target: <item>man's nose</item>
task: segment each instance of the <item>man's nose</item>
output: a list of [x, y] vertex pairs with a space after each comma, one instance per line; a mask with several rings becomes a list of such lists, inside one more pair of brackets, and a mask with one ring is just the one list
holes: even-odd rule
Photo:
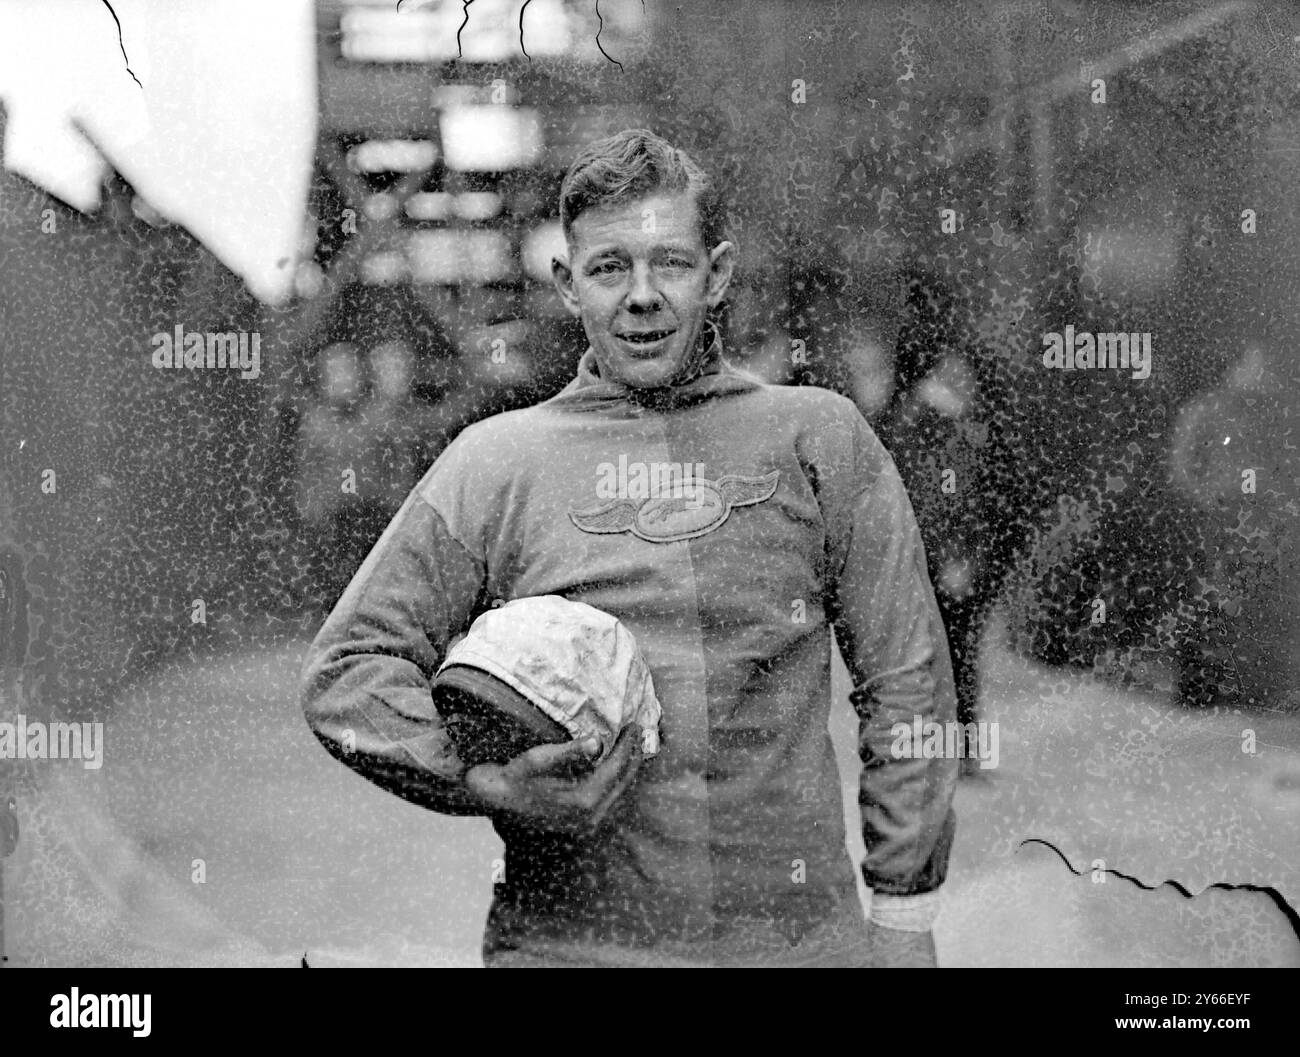
[[631, 284], [626, 300], [629, 310], [641, 312], [657, 311], [662, 306], [662, 298], [654, 282], [651, 270], [645, 264], [632, 268]]

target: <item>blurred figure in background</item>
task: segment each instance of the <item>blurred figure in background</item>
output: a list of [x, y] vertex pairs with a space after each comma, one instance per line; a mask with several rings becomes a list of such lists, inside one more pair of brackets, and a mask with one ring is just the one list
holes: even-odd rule
[[[891, 274], [878, 269], [848, 278], [848, 267], [821, 266], [793, 270], [789, 285], [789, 328], [766, 322], [782, 299], [743, 289], [734, 298], [731, 326], [737, 343], [749, 336], [751, 355], [736, 362], [750, 369], [771, 366], [768, 380], [827, 387], [852, 399], [894, 458], [915, 512], [952, 657], [960, 723], [977, 721], [979, 640], [1013, 563], [1027, 503], [1026, 483], [1008, 439], [1015, 433], [1011, 395], [996, 358], [976, 337], [973, 310], [952, 294], [940, 278], [916, 267], [901, 266]], [[981, 774], [977, 767], [965, 766], [964, 773]], [[772, 342], [782, 342], [780, 358]]]
[[[1197, 376], [1232, 356], [1224, 320], [1212, 321], [1189, 295], [1208, 281], [1194, 253], [1193, 226], [1184, 221], [1196, 208], [1168, 172], [1127, 176], [1124, 194], [1095, 188], [1072, 219], [1072, 237], [1080, 252], [1044, 305], [1043, 332], [1146, 332], [1152, 339], [1148, 378], [1110, 369], [1053, 372], [1044, 395], [1052, 401], [1052, 421], [1036, 431], [1046, 439], [1038, 501], [1042, 514], [1031, 567], [1032, 597], [1026, 606], [1030, 651], [1045, 663], [1086, 668], [1113, 678], [1163, 681], [1160, 672], [1181, 650], [1179, 625], [1189, 619], [1209, 627], [1223, 618], [1205, 599], [1202, 564], [1221, 547], [1207, 513], [1180, 491], [1167, 472], [1175, 408], [1186, 399]], [[1134, 126], [1123, 141], [1139, 147], [1141, 130]]]
[[1250, 339], [1242, 355], [1215, 388], [1186, 404], [1177, 415], [1169, 458], [1170, 481], [1188, 503], [1187, 518], [1198, 526], [1199, 545], [1174, 616], [1179, 700], [1192, 706], [1276, 703], [1292, 686], [1288, 680], [1293, 638], [1285, 581], [1295, 574], [1294, 534], [1278, 530], [1274, 505], [1257, 501], [1256, 495], [1294, 501], [1294, 476], [1287, 472], [1285, 453], [1276, 446], [1276, 438], [1286, 434], [1285, 384], [1269, 364], [1263, 342]]
[[316, 358], [316, 402], [306, 409], [299, 426], [295, 504], [304, 531], [308, 572], [306, 583], [314, 585], [312, 602], [327, 606], [335, 600], [355, 569], [354, 557], [362, 545], [359, 541], [376, 512], [358, 494], [358, 456], [363, 447], [364, 425], [360, 410], [365, 384], [362, 362], [355, 344], [337, 341], [320, 351]]
[[[1013, 559], [1019, 503], [1011, 454], [1004, 440], [1010, 411], [994, 370], [995, 360], [974, 336], [972, 317], [938, 277], [912, 269], [904, 273], [902, 318], [891, 355], [889, 322], [866, 316], [850, 320], [845, 332], [844, 369], [850, 396], [870, 421], [894, 459], [911, 498], [926, 551], [928, 568], [948, 637], [957, 689], [959, 723], [977, 721], [979, 641]], [[963, 773], [983, 773], [966, 766]]]
[[409, 343], [401, 339], [381, 341], [368, 353], [372, 389], [359, 414], [359, 431], [364, 447], [357, 454], [357, 493], [362, 502], [370, 505], [376, 515], [380, 533], [429, 464], [427, 447], [439, 419], [432, 407], [414, 396], [411, 389], [416, 355]]
[[840, 368], [843, 373], [843, 391], [853, 400], [865, 417], [875, 425], [889, 406], [897, 388], [894, 372], [895, 355], [887, 323], [865, 312], [854, 311], [846, 322], [842, 335], [840, 354]]

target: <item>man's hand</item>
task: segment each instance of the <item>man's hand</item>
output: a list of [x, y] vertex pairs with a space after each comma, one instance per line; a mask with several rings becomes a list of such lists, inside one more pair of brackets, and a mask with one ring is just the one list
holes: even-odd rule
[[470, 768], [465, 777], [467, 788], [485, 804], [489, 814], [501, 814], [536, 829], [587, 837], [597, 832], [615, 804], [634, 779], [642, 759], [640, 728], [633, 724], [622, 729], [608, 758], [593, 767], [590, 760], [599, 752], [599, 742], [595, 739], [534, 747], [502, 765], [484, 763]]
[[870, 944], [870, 954], [867, 967], [884, 968], [937, 967], [937, 958], [932, 931], [914, 932], [888, 928], [869, 922], [867, 927]]

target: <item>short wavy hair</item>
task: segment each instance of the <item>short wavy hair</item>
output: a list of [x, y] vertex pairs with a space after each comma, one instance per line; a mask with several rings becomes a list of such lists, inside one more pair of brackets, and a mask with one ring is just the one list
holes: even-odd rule
[[710, 250], [725, 238], [725, 220], [717, 188], [711, 176], [684, 151], [647, 129], [628, 129], [591, 143], [576, 158], [565, 175], [560, 189], [560, 216], [565, 237], [569, 239], [575, 221], [585, 211], [595, 207], [630, 202], [658, 193], [689, 193], [694, 200], [702, 238]]

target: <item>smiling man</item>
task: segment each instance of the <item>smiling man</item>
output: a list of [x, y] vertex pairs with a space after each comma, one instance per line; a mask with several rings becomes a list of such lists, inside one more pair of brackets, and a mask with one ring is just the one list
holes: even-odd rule
[[[893, 757], [893, 724], [952, 720], [956, 709], [948, 653], [911, 508], [893, 463], [851, 402], [822, 389], [768, 386], [727, 369], [709, 312], [725, 297], [736, 253], [724, 236], [716, 187], [689, 157], [652, 133], [634, 129], [595, 143], [574, 162], [560, 189], [568, 255], [552, 265], [557, 288], [590, 342], [571, 384], [550, 401], [483, 421], [465, 430], [426, 474], [355, 577], [318, 636], [305, 665], [304, 705], [314, 730], [330, 752], [383, 787], [436, 811], [489, 816], [506, 845], [505, 877], [496, 884], [483, 947], [487, 965], [933, 965], [932, 931], [955, 825], [951, 807], [957, 760]], [[630, 726], [606, 756], [587, 742], [540, 746], [501, 764], [463, 765], [432, 700], [430, 685], [453, 640], [496, 601], [556, 594], [612, 614], [632, 632], [649, 667], [661, 709], [659, 753], [645, 760]], [[869, 922], [863, 915], [845, 842], [840, 781], [828, 732], [832, 627], [853, 681], [863, 764], [859, 798], [867, 855], [861, 869], [872, 894]]]
[[[569, 247], [569, 259], [552, 263], [556, 284], [569, 310], [580, 318], [601, 374], [638, 390], [678, 385], [701, 372], [712, 346], [700, 339], [708, 310], [719, 305], [731, 277], [734, 255], [732, 244], [720, 238], [714, 192], [700, 171], [680, 160], [682, 188], [656, 192], [628, 201], [601, 180], [628, 178], [614, 168], [613, 159], [597, 159], [575, 179], [572, 172], [562, 192], [561, 216]], [[636, 166], [637, 139], [628, 138], [617, 161], [624, 166]]]

